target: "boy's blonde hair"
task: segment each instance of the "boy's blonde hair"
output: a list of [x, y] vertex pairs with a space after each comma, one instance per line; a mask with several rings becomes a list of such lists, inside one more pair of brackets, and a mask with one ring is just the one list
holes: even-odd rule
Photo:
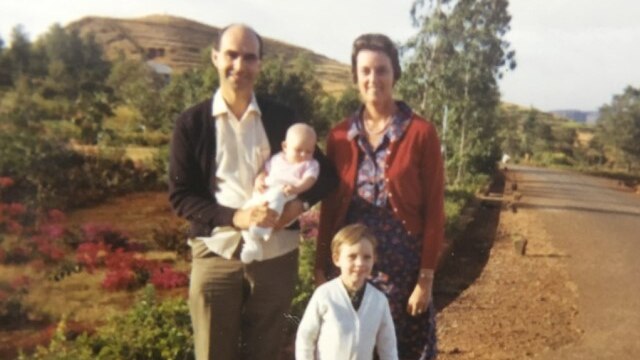
[[368, 241], [373, 245], [374, 253], [377, 246], [377, 239], [371, 230], [367, 226], [357, 223], [355, 224], [349, 225], [341, 229], [333, 238], [331, 244], [331, 250], [332, 256], [339, 256], [340, 247], [345, 244], [352, 245], [364, 240]]

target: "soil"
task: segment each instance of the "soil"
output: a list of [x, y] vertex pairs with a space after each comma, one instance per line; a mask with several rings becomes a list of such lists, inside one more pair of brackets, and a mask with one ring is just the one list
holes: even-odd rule
[[[451, 245], [437, 274], [434, 289], [434, 299], [438, 312], [439, 360], [486, 359], [515, 359], [532, 358], [550, 349], [554, 349], [575, 342], [581, 331], [575, 327], [577, 295], [575, 285], [570, 281], [563, 261], [564, 255], [553, 247], [548, 237], [536, 224], [536, 219], [505, 203], [515, 203], [508, 179], [499, 178], [491, 187], [487, 196], [477, 201], [473, 220], [459, 239]], [[113, 200], [93, 209], [82, 210], [71, 214], [69, 221], [73, 223], [96, 222], [110, 223], [129, 232], [132, 239], [149, 240], [153, 227], [179, 221], [170, 211], [165, 193], [140, 193]], [[0, 358], [16, 352], [15, 344], [29, 348], [42, 341], [42, 327], [9, 332], [0, 331]], [[527, 239], [526, 254], [522, 255], [516, 252], [513, 239]], [[117, 301], [126, 308], [130, 300], [128, 296]], [[157, 219], [150, 223], [149, 218]], [[46, 289], [61, 291], [65, 289]]]
[[[547, 351], [568, 345], [579, 338], [581, 330], [576, 327], [577, 303], [577, 290], [575, 284], [570, 281], [564, 260], [566, 256], [553, 247], [547, 234], [538, 226], [535, 218], [517, 210], [517, 192], [512, 192], [510, 180], [503, 177], [493, 184], [488, 195], [478, 201], [475, 217], [463, 234], [452, 246], [437, 275], [434, 287], [434, 298], [438, 312], [439, 360], [486, 359], [517, 359], [534, 358]], [[524, 256], [518, 252], [514, 241], [527, 240]]]

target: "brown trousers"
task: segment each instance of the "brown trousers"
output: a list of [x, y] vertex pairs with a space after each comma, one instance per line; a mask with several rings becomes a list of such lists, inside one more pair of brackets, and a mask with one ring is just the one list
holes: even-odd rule
[[194, 332], [195, 356], [197, 360], [250, 360], [277, 360], [282, 349], [286, 323], [285, 315], [289, 309], [297, 280], [298, 250], [293, 251], [279, 257], [249, 264], [244, 264], [238, 259], [225, 259], [211, 252], [202, 241], [194, 241], [192, 247], [193, 258], [189, 294], [189, 308]]

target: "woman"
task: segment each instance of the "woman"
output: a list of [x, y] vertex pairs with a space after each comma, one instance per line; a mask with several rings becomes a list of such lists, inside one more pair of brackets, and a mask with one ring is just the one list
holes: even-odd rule
[[431, 300], [433, 276], [443, 241], [444, 225], [444, 204], [443, 166], [440, 150], [440, 146], [435, 127], [416, 114], [405, 103], [392, 99], [393, 88], [401, 74], [397, 49], [388, 37], [378, 34], [364, 34], [354, 41], [352, 55], [352, 73], [363, 103], [359, 110], [332, 129], [327, 140], [327, 155], [334, 164], [340, 178], [340, 188], [323, 201], [320, 218], [320, 226], [317, 246], [315, 275], [318, 285], [336, 274], [331, 264], [329, 246], [331, 238], [343, 226], [354, 223], [363, 223], [371, 228], [379, 240], [377, 251], [378, 257], [371, 281], [388, 296], [395, 325], [400, 359], [434, 359], [437, 353], [436, 346], [435, 312]]

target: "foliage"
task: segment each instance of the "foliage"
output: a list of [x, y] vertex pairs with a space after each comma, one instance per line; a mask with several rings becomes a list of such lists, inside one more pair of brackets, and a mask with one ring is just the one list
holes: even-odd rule
[[510, 17], [507, 10], [508, 0], [430, 0], [416, 0], [412, 8], [412, 15], [419, 32], [406, 43], [403, 49], [405, 56], [405, 72], [398, 85], [399, 93], [420, 112], [438, 124], [445, 148], [447, 170], [453, 174], [454, 183], [460, 183], [467, 173], [485, 172], [490, 173], [493, 169], [493, 164], [499, 156], [499, 145], [497, 115], [499, 96], [497, 80], [501, 77], [505, 68], [511, 69], [515, 68], [514, 52], [509, 50], [510, 44], [503, 38], [509, 29]]
[[0, 282], [0, 328], [6, 329], [14, 327], [23, 322], [28, 321], [29, 309], [23, 302], [24, 298], [29, 291], [30, 279], [26, 276], [21, 276], [14, 279], [10, 282]]
[[286, 67], [283, 58], [270, 59], [264, 62], [259, 79], [255, 87], [256, 94], [269, 97], [293, 108], [300, 120], [307, 122], [314, 127], [319, 136], [323, 136], [328, 130], [332, 119], [328, 118], [327, 108], [323, 108], [323, 104], [329, 96], [322, 89], [320, 82], [314, 77], [314, 68], [310, 61], [303, 57], [299, 57], [294, 60], [292, 65]]
[[193, 359], [193, 341], [189, 314], [186, 302], [181, 299], [173, 299], [159, 302], [152, 287], [147, 287], [142, 296], [133, 309], [122, 315], [109, 319], [106, 325], [97, 329], [93, 335], [83, 335], [73, 341], [66, 336], [64, 321], [59, 325], [53, 338], [48, 347], [39, 347], [33, 355], [29, 356], [22, 354], [19, 359], [48, 360], [78, 360], [101, 359], [105, 360], [130, 359]]
[[185, 257], [190, 253], [190, 248], [185, 240], [188, 236], [188, 223], [184, 222], [182, 223], [164, 223], [160, 224], [152, 230], [152, 236], [155, 243], [160, 249], [175, 252], [177, 255]]
[[600, 110], [600, 115], [598, 133], [603, 141], [618, 152], [623, 160], [627, 165], [628, 170], [640, 163], [640, 126], [640, 88], [636, 88], [629, 86], [622, 93], [613, 97], [611, 104], [604, 105]]
[[67, 148], [67, 146], [56, 141], [48, 141], [44, 139], [38, 139], [27, 133], [18, 132], [11, 134], [0, 134], [0, 175], [11, 177], [16, 183], [12, 193], [13, 201], [18, 201], [32, 207], [68, 209], [91, 204], [111, 196], [141, 189], [148, 190], [157, 187], [158, 175], [156, 170], [138, 166], [131, 161], [123, 158], [122, 154], [114, 154], [114, 156], [103, 156], [83, 155]]
[[158, 129], [162, 127], [164, 120], [163, 104], [157, 96], [164, 85], [164, 79], [152, 69], [152, 68], [142, 61], [120, 58], [114, 64], [111, 72], [107, 80], [107, 84], [114, 89], [115, 94], [118, 99], [126, 104], [135, 108], [140, 112], [139, 125], [145, 129]]

